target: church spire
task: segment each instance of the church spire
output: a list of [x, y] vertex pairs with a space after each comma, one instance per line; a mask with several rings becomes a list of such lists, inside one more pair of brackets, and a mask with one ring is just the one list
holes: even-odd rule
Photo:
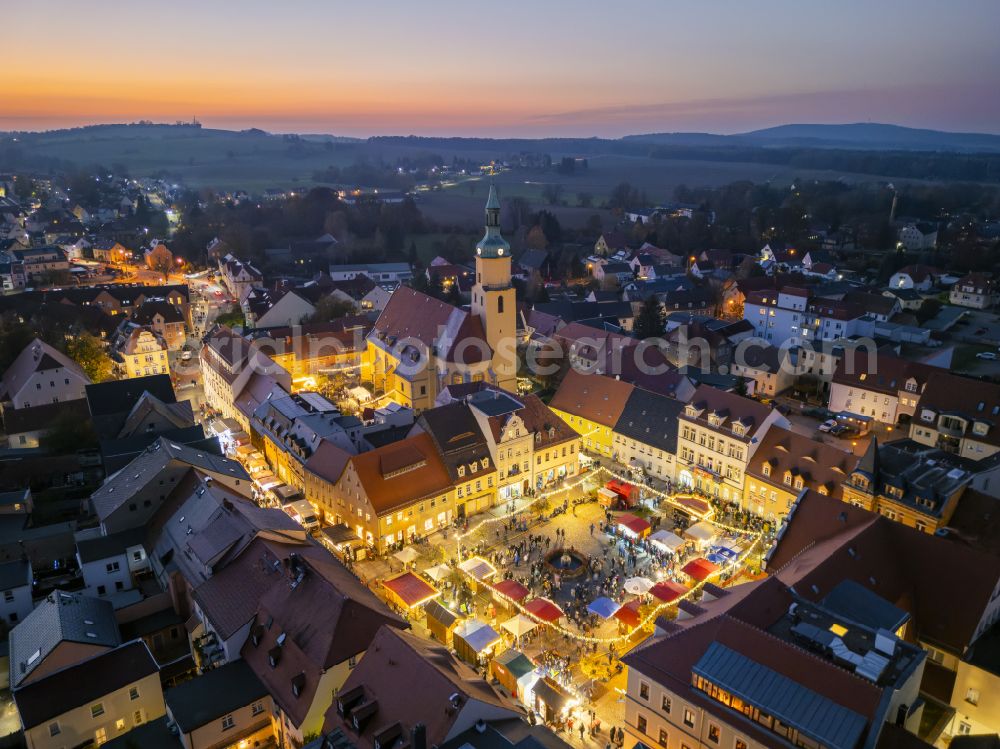
[[510, 246], [502, 237], [500, 226], [500, 203], [494, 183], [491, 181], [489, 194], [485, 208], [486, 220], [484, 236], [477, 245], [476, 251], [477, 257], [489, 258], [510, 257]]

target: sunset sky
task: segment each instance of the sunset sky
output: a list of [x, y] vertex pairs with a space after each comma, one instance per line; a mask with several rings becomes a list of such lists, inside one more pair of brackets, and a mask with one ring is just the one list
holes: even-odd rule
[[615, 3], [586, 0], [458, 0], [341, 2], [337, 0], [174, 0], [170, 2], [37, 0], [3, 7], [5, 61], [0, 80], [0, 130], [53, 128], [94, 123], [197, 118], [206, 126], [362, 136], [380, 134], [615, 136], [654, 131], [737, 132], [791, 122], [885, 122], [953, 130], [1000, 132], [1000, 2], [996, 0], [712, 0], [625, 0]]

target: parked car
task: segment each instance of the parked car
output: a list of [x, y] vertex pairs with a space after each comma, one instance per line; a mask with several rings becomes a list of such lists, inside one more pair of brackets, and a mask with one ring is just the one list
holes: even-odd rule
[[987, 360], [997, 360], [998, 358], [997, 353], [989, 351], [984, 351], [976, 354], [976, 359]]
[[832, 436], [839, 437], [846, 437], [853, 431], [851, 427], [847, 425], [843, 424], [838, 424], [828, 431]]
[[832, 430], [838, 427], [838, 423], [836, 419], [828, 419], [822, 423], [818, 427], [819, 432], [832, 432]]

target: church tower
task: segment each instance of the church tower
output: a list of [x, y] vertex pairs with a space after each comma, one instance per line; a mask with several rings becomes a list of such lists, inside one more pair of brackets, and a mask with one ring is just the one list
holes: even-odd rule
[[495, 187], [491, 184], [486, 207], [486, 224], [484, 236], [476, 246], [476, 282], [472, 290], [471, 310], [482, 322], [487, 342], [493, 351], [492, 369], [496, 377], [496, 384], [508, 391], [515, 391], [517, 366], [516, 335], [516, 303], [515, 292], [511, 284], [511, 267], [510, 246], [502, 237], [500, 227], [500, 204]]

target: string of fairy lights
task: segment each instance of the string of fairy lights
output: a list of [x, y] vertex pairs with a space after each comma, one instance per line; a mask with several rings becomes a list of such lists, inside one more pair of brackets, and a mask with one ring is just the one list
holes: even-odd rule
[[[668, 608], [692, 597], [714, 579], [743, 568], [746, 561], [763, 541], [763, 533], [725, 524], [714, 519], [714, 511], [710, 505], [705, 513], [699, 513], [678, 501], [677, 497], [699, 499], [696, 495], [685, 493], [672, 495], [648, 486], [642, 490], [666, 501], [673, 506], [715, 527], [747, 538], [751, 543], [733, 559], [721, 566], [675, 599], [655, 605], [636, 626], [624, 633], [609, 637], [599, 637], [576, 632], [558, 623], [542, 619], [519, 602], [495, 589], [492, 593], [532, 620], [578, 642], [606, 645], [627, 642], [636, 632], [648, 627]], [[456, 541], [460, 543], [487, 525], [506, 521], [530, 509], [533, 505], [605, 475], [624, 481], [630, 481], [626, 477], [600, 464], [595, 471], [584, 474], [575, 480], [534, 496], [529, 502], [510, 512], [485, 518], [465, 532], [456, 534]], [[477, 585], [484, 584], [468, 570], [458, 567], [459, 572]]]

